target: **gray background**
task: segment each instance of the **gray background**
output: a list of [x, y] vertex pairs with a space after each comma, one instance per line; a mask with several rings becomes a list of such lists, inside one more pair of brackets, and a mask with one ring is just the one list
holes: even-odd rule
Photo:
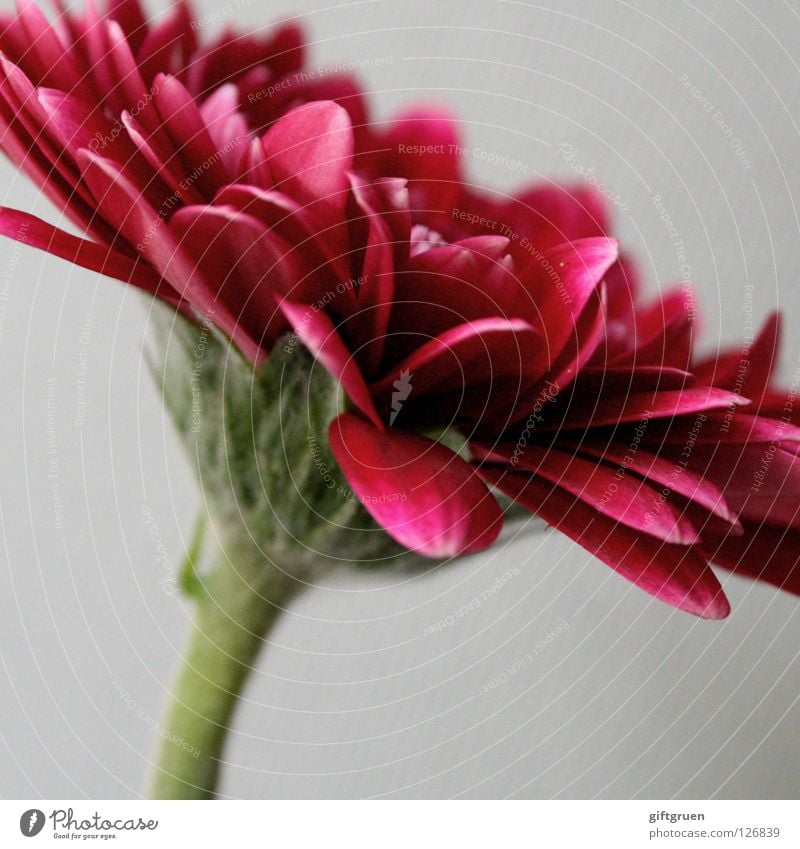
[[[704, 623], [649, 599], [563, 538], [546, 533], [519, 539], [429, 577], [334, 574], [295, 603], [274, 634], [245, 695], [227, 753], [222, 792], [231, 797], [797, 797], [799, 783], [798, 606], [790, 595], [723, 575], [734, 613], [723, 623]], [[442, 1], [232, 3], [227, 18], [256, 27], [289, 12], [303, 12], [311, 36], [311, 66], [367, 59], [361, 75], [379, 117], [412, 98], [440, 99], [462, 115], [470, 144], [523, 162], [529, 175], [470, 159], [474, 180], [507, 188], [540, 175], [576, 176], [558, 148], [567, 143], [580, 152], [573, 161], [617, 192], [628, 209], [616, 211], [619, 235], [642, 262], [650, 291], [681, 276], [673, 242], [651, 199], [659, 193], [685, 244], [703, 313], [707, 344], [741, 337], [777, 303], [788, 315], [783, 377], [791, 376], [800, 350], [797, 217], [800, 5], [781, 2], [513, 2]], [[163, 588], [170, 575], [164, 557], [179, 563], [191, 532], [199, 497], [141, 359], [148, 307], [120, 285], [3, 240], [0, 244], [0, 532], [0, 794], [6, 797], [131, 797], [141, 793], [163, 702], [183, 646], [191, 610]], [[6, 203], [56, 220], [45, 201], [5, 161], [0, 170]], [[486, 696], [478, 689], [526, 656], [563, 621], [570, 627]], [[455, 613], [513, 566], [520, 571], [479, 608], [460, 619]], [[707, 113], [681, 81], [682, 73], [714, 108]], [[63, 527], [57, 527], [52, 480], [65, 504]], [[426, 637], [426, 627], [450, 615], [454, 624]], [[204, 15], [224, 5], [203, 2]]]

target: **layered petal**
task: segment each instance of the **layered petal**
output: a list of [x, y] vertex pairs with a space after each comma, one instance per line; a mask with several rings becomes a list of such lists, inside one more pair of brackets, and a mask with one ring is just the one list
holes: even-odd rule
[[510, 419], [520, 398], [527, 392], [536, 377], [533, 371], [534, 356], [539, 338], [537, 331], [528, 323], [518, 319], [489, 318], [457, 326], [428, 341], [421, 340], [422, 345], [371, 388], [379, 404], [388, 409], [395, 382], [404, 374], [413, 376], [413, 404], [421, 403], [436, 410], [441, 420], [453, 416], [476, 423]]
[[715, 563], [747, 578], [764, 581], [783, 590], [800, 596], [800, 531], [776, 525], [744, 522], [745, 533], [740, 536], [727, 536], [709, 539], [704, 546], [705, 555]]
[[298, 337], [331, 374], [339, 382], [362, 413], [369, 418], [378, 429], [383, 429], [383, 425], [377, 412], [370, 392], [354, 357], [347, 348], [334, 324], [324, 312], [311, 306], [296, 303], [284, 298], [279, 304]]
[[507, 463], [521, 472], [529, 472], [573, 495], [603, 514], [636, 530], [666, 542], [687, 545], [698, 542], [700, 538], [697, 530], [683, 510], [654, 489], [642, 478], [622, 473], [618, 469], [557, 449], [529, 445], [519, 453], [505, 446], [482, 451], [478, 446], [477, 455], [482, 460]]
[[661, 392], [646, 392], [592, 399], [588, 401], [576, 400], [563, 419], [543, 424], [544, 429], [573, 429], [605, 426], [651, 419], [672, 419], [710, 410], [723, 409], [731, 405], [747, 405], [749, 401], [730, 392], [709, 387], [691, 387], [686, 389]]
[[495, 542], [502, 525], [502, 512], [497, 502], [470, 465], [445, 446], [418, 435], [395, 428], [381, 431], [352, 414], [342, 414], [331, 425], [329, 434], [333, 452], [347, 479], [371, 515], [393, 538], [406, 547], [430, 557], [447, 558], [482, 550]]
[[517, 474], [485, 468], [481, 472], [484, 478], [526, 507], [640, 588], [670, 605], [706, 619], [721, 619], [728, 615], [730, 608], [722, 589], [703, 555], [696, 546], [673, 545], [629, 528], [607, 517], [560, 489]]
[[69, 234], [32, 215], [2, 206], [0, 210], [0, 234], [35, 247], [77, 265], [133, 285], [151, 294], [157, 294], [175, 305], [179, 304], [180, 298], [174, 290], [145, 264], [138, 259], [133, 259], [108, 247]]
[[259, 344], [247, 331], [227, 305], [218, 298], [215, 289], [166, 223], [163, 216], [150, 206], [115, 163], [86, 151], [80, 151], [78, 157], [87, 183], [103, 215], [150, 264], [184, 298], [205, 315], [213, 316], [216, 324], [229, 335], [245, 354], [256, 361], [263, 359], [263, 352]]
[[396, 116], [385, 131], [378, 133], [375, 145], [381, 152], [380, 170], [383, 174], [406, 177], [409, 181], [412, 197], [412, 207], [417, 211], [431, 211], [449, 216], [459, 197], [462, 177], [460, 135], [455, 117], [442, 109], [427, 107], [417, 107]]
[[522, 275], [526, 288], [530, 291], [538, 312], [538, 323], [543, 328], [542, 357], [548, 366], [555, 362], [575, 329], [583, 311], [598, 288], [608, 270], [617, 259], [618, 249], [616, 240], [604, 238], [592, 238], [561, 245], [541, 254], [533, 259]]
[[352, 126], [348, 114], [343, 108], [332, 102], [317, 102], [298, 107], [279, 120], [264, 136], [263, 146], [268, 158], [268, 165], [278, 190], [293, 196], [301, 203], [312, 204], [312, 213], [318, 213], [320, 208], [325, 210], [326, 218], [342, 213], [350, 184], [348, 175], [352, 168], [353, 148]]

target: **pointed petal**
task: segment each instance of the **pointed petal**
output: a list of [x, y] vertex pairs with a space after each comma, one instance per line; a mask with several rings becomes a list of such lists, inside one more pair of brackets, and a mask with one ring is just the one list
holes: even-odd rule
[[357, 293], [359, 312], [355, 315], [351, 335], [358, 343], [362, 360], [369, 374], [375, 373], [382, 358], [391, 310], [394, 299], [394, 249], [392, 233], [377, 210], [378, 197], [369, 184], [356, 175], [350, 174], [353, 213], [349, 216], [352, 243], [365, 246], [359, 255], [351, 254], [351, 263], [356, 278], [359, 282]]
[[[543, 251], [564, 243], [581, 239], [604, 236], [610, 232], [610, 221], [606, 201], [594, 187], [581, 183], [573, 185], [554, 185], [540, 184], [524, 191], [506, 203], [499, 220], [507, 221], [514, 230], [527, 238], [528, 242]], [[524, 258], [526, 248], [522, 247], [517, 253]]]
[[638, 443], [628, 443], [628, 447], [616, 440], [612, 443], [605, 444], [587, 439], [575, 444], [575, 449], [590, 454], [618, 468], [628, 469], [647, 480], [654, 482], [663, 486], [662, 492], [669, 491], [684, 497], [733, 525], [738, 524], [736, 515], [729, 507], [721, 490], [707, 478], [669, 459], [657, 455], [638, 447]]
[[0, 91], [14, 117], [14, 121], [23, 127], [31, 143], [31, 147], [39, 152], [51, 171], [56, 173], [82, 201], [90, 202], [90, 197], [79, 178], [79, 172], [69, 149], [62, 143], [50, 122], [48, 113], [40, 104], [37, 90], [19, 67], [13, 64], [0, 54], [0, 63], [3, 73], [0, 79]]
[[374, 396], [382, 401], [381, 406], [388, 409], [394, 383], [405, 371], [413, 377], [413, 400], [426, 398], [425, 405], [448, 408], [448, 414], [486, 423], [489, 419], [507, 422], [520, 399], [531, 386], [535, 377], [530, 366], [540, 337], [533, 327], [521, 319], [486, 318], [460, 325], [423, 344], [412, 354], [397, 365], [373, 387]]
[[542, 342], [542, 358], [549, 364], [554, 363], [569, 339], [574, 333], [581, 314], [601, 283], [606, 272], [617, 259], [618, 247], [616, 240], [598, 237], [560, 245], [534, 257], [521, 276], [538, 310], [537, 322], [544, 330]]
[[[191, 182], [208, 200], [212, 199], [217, 191], [231, 182], [232, 178], [224, 164], [224, 153], [214, 143], [193, 97], [176, 78], [160, 73], [154, 81], [155, 94], [154, 102], [164, 123], [164, 128], [176, 146], [185, 171], [185, 179]], [[245, 143], [243, 138], [235, 143]]]
[[276, 188], [303, 203], [322, 201], [322, 206], [340, 213], [344, 208], [349, 187], [348, 173], [352, 168], [353, 138], [350, 118], [343, 108], [329, 100], [304, 105], [293, 110], [276, 122], [264, 137], [263, 142], [270, 170], [276, 182]]
[[247, 141], [249, 130], [246, 119], [239, 109], [239, 90], [232, 84], [226, 84], [218, 89], [200, 105], [200, 111], [209, 133], [229, 173], [234, 177], [238, 177], [242, 171], [242, 163], [248, 151]]
[[697, 546], [672, 545], [635, 531], [610, 519], [556, 487], [522, 476], [484, 467], [481, 471], [482, 476], [598, 558], [637, 586], [666, 603], [703, 618], [720, 619], [728, 615], [730, 608], [720, 585]]
[[329, 317], [319, 309], [284, 299], [279, 304], [298, 337], [311, 352], [340, 383], [360, 411], [372, 421], [377, 428], [382, 429], [383, 425], [377, 413], [370, 393], [356, 360], [347, 348]]
[[309, 218], [306, 210], [295, 201], [280, 192], [261, 189], [255, 186], [237, 185], [226, 186], [217, 196], [214, 203], [230, 206], [258, 220], [281, 240], [293, 247], [292, 260], [298, 266], [292, 273], [293, 278], [292, 285], [285, 293], [291, 300], [301, 303], [315, 303], [320, 300], [342, 302], [344, 306], [342, 312], [349, 315], [357, 309], [353, 286], [343, 284], [350, 278], [337, 276], [316, 236], [313, 222]]
[[17, 0], [17, 19], [26, 32], [26, 40], [25, 63], [33, 62], [43, 72], [36, 82], [40, 85], [56, 85], [67, 91], [83, 90], [85, 94], [85, 87], [71, 51], [66, 48], [57, 32], [50, 24], [43, 13], [32, 0]]
[[113, 231], [96, 215], [93, 202], [89, 203], [76, 193], [74, 185], [53, 167], [52, 162], [36, 144], [20, 120], [17, 112], [4, 98], [3, 85], [0, 81], [0, 143], [6, 156], [32, 180], [42, 191], [44, 195], [80, 229], [102, 240], [110, 242], [114, 237]]
[[[140, 29], [134, 38], [128, 36], [133, 51], [141, 68], [142, 74], [146, 79], [153, 79], [158, 72], [166, 71], [176, 73], [187, 66], [191, 57], [190, 71], [198, 59], [192, 58], [197, 48], [197, 38], [192, 24], [196, 17], [191, 4], [185, 0], [180, 0], [172, 5], [172, 13], [160, 19], [156, 24]], [[128, 30], [123, 23], [123, 29]]]
[[226, 306], [253, 338], [268, 347], [287, 330], [287, 325], [277, 305], [276, 296], [283, 296], [294, 284], [300, 274], [293, 249], [251, 216], [229, 207], [201, 205], [182, 208], [174, 214], [168, 225], [178, 244], [191, 256], [215, 289], [215, 298]]
[[644, 419], [668, 419], [709, 410], [722, 409], [730, 405], [747, 405], [749, 401], [727, 391], [708, 387], [693, 387], [683, 390], [613, 396], [609, 398], [592, 399], [579, 407], [576, 402], [564, 421], [543, 424], [542, 429], [571, 429], [614, 425], [625, 422], [635, 422]]
[[696, 446], [691, 462], [705, 468], [705, 472], [723, 491], [727, 500], [743, 519], [800, 528], [800, 456], [793, 452], [785, 450], [776, 441], [766, 445]]
[[656, 491], [645, 481], [604, 464], [551, 448], [527, 445], [521, 453], [505, 448], [484, 452], [484, 459], [494, 460], [500, 459], [511, 464], [519, 470], [530, 472], [556, 485], [608, 517], [643, 533], [671, 543], [689, 545], [699, 541], [697, 530], [680, 508]]
[[[694, 441], [698, 444], [713, 445], [719, 443], [738, 445], [779, 442], [787, 449], [800, 441], [800, 427], [781, 420], [769, 418], [762, 415], [757, 416], [744, 412], [753, 408], [738, 406], [734, 402], [723, 411], [708, 413], [700, 427], [692, 429]], [[671, 421], [654, 420], [648, 428], [648, 442], [659, 445], [685, 445], [687, 434], [682, 429], [673, 427]]]
[[[82, 100], [55, 89], [39, 89], [37, 93], [39, 102], [47, 117], [47, 123], [61, 143], [71, 162], [76, 160], [79, 150], [85, 148], [97, 153], [101, 148], [104, 155], [111, 157], [124, 168], [127, 176], [152, 203], [159, 203], [167, 193], [159, 181], [154, 179], [153, 171], [142, 158], [122, 127], [115, 125], [104, 116], [101, 111]], [[76, 181], [76, 190], [86, 193], [86, 188]]]
[[[122, 112], [120, 120], [127, 132], [130, 139], [158, 176], [172, 192], [172, 197], [187, 205], [192, 204], [201, 204], [206, 201], [193, 183], [184, 180], [185, 172], [173, 144], [160, 128], [151, 134], [134, 118], [127, 112]], [[93, 145], [91, 149], [97, 150], [98, 146]]]
[[606, 311], [606, 297], [605, 284], [601, 283], [596, 297], [592, 297], [580, 316], [575, 326], [573, 336], [569, 338], [557, 360], [551, 367], [549, 380], [563, 391], [579, 378], [585, 366], [592, 358], [603, 342], [607, 330]]
[[623, 395], [648, 391], [663, 391], [687, 388], [698, 382], [692, 373], [678, 369], [668, 367], [636, 365], [603, 366], [594, 364], [582, 370], [579, 379], [580, 390], [588, 393], [610, 395], [614, 394]]
[[195, 306], [201, 313], [214, 317], [214, 321], [240, 348], [244, 354], [254, 361], [264, 358], [262, 349], [217, 296], [196, 260], [187, 253], [163, 218], [141, 195], [116, 164], [83, 149], [77, 155], [84, 177], [104, 216], [148, 261], [156, 271], [168, 281], [179, 294]]
[[45, 251], [80, 266], [131, 284], [176, 304], [181, 300], [175, 291], [142, 261], [131, 258], [103, 245], [73, 236], [32, 215], [5, 207], [0, 207], [0, 234]]
[[[418, 332], [431, 338], [463, 323], [493, 316], [509, 319], [520, 318], [536, 324], [537, 316], [533, 304], [519, 286], [508, 251], [508, 238], [494, 236], [471, 238], [418, 253], [403, 265], [402, 272], [395, 278], [395, 295], [390, 319], [386, 358], [390, 362], [395, 362], [413, 352], [419, 345]], [[408, 335], [408, 328], [413, 328], [414, 334]]]
[[130, 109], [139, 111], [139, 104], [147, 104], [152, 96], [131, 51], [131, 46], [118, 21], [114, 20], [105, 21], [106, 37], [109, 48], [107, 60], [112, 67], [118, 80], [118, 94]]
[[419, 210], [435, 210], [442, 211], [449, 215], [459, 196], [462, 178], [461, 169], [462, 154], [458, 153], [461, 140], [457, 118], [440, 109], [427, 107], [416, 107], [396, 116], [385, 133], [381, 134], [379, 142], [381, 148], [389, 148], [385, 153], [386, 160], [381, 173], [402, 175], [408, 179], [413, 206]]
[[685, 370], [689, 369], [691, 360], [695, 303], [693, 296], [682, 287], [667, 294], [653, 305], [637, 314], [634, 333], [628, 350], [610, 362], [613, 367], [628, 363], [638, 366], [650, 365]]
[[[148, 31], [148, 24], [141, 6], [140, 0], [106, 0], [106, 17], [118, 23], [126, 39], [130, 41], [134, 49], [138, 49]], [[183, 4], [177, 3], [178, 8]]]
[[745, 534], [739, 537], [731, 536], [707, 543], [704, 547], [707, 557], [715, 563], [738, 574], [757, 580], [764, 581], [793, 594], [800, 595], [800, 531], [771, 525], [745, 522]]
[[735, 391], [739, 394], [758, 400], [769, 388], [779, 352], [781, 335], [781, 317], [777, 312], [771, 314], [766, 320], [756, 340], [751, 345], [748, 341], [740, 347], [727, 350], [718, 355], [707, 358], [694, 365], [692, 370], [701, 382]]
[[343, 414], [332, 422], [329, 432], [332, 450], [347, 479], [373, 517], [390, 535], [407, 548], [430, 557], [452, 557], [484, 549], [496, 540], [502, 525], [502, 512], [497, 502], [471, 467], [449, 449], [424, 437], [397, 428], [380, 432], [366, 422], [350, 414]]

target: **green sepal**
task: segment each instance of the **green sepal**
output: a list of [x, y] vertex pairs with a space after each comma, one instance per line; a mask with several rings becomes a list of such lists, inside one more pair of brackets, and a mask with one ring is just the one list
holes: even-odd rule
[[276, 343], [264, 365], [254, 366], [214, 326], [194, 323], [166, 308], [155, 310], [155, 350], [149, 357], [150, 366], [199, 482], [212, 519], [251, 535], [254, 542], [279, 561], [304, 552], [309, 561], [367, 566], [394, 565], [429, 567], [436, 564], [401, 547], [375, 522], [348, 485], [329, 447], [328, 425], [344, 408], [346, 399], [339, 385], [291, 334]]
[[207, 516], [203, 510], [198, 515], [190, 544], [180, 571], [180, 585], [185, 595], [197, 599], [203, 591], [203, 580], [198, 570], [201, 557], [207, 522]]

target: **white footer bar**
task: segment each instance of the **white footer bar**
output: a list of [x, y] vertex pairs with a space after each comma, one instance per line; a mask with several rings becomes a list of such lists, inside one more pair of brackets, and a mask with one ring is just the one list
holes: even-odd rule
[[530, 849], [561, 847], [636, 849], [643, 847], [773, 847], [800, 847], [800, 803], [793, 801], [275, 801], [169, 802], [165, 801], [0, 801], [0, 847], [81, 843], [149, 847], [282, 847], [314, 847], [358, 849], [423, 849], [455, 846], [461, 849]]

